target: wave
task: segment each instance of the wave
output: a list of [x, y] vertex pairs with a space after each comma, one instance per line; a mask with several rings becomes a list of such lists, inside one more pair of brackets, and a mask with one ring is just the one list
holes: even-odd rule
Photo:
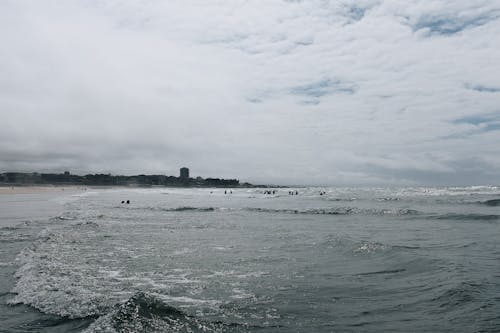
[[244, 211], [261, 213], [284, 214], [324, 215], [385, 215], [390, 216], [419, 215], [423, 213], [413, 209], [403, 208], [386, 209], [380, 208], [364, 209], [366, 208], [348, 207], [318, 208], [305, 209], [293, 208], [275, 208], [253, 207], [234, 208], [224, 207], [203, 207], [181, 206], [179, 207], [170, 208], [156, 207], [139, 207], [129, 208], [127, 209], [142, 210], [146, 210], [168, 212], [223, 212]]
[[365, 255], [370, 255], [380, 253], [386, 253], [391, 251], [402, 252], [417, 250], [422, 248], [418, 246], [404, 245], [394, 245], [382, 243], [375, 241], [364, 241], [354, 240], [347, 237], [329, 236], [325, 241], [318, 243], [318, 247], [337, 248], [346, 253], [350, 253], [356, 256]]
[[252, 207], [248, 207], [243, 210], [253, 212], [272, 213], [276, 213], [295, 214], [309, 214], [332, 215], [346, 215], [351, 212], [352, 208], [342, 208], [320, 209], [309, 209], [305, 210], [293, 209], [282, 209], [266, 208]]
[[440, 308], [453, 308], [462, 304], [472, 302], [480, 295], [484, 286], [480, 283], [470, 282], [462, 282], [448, 289], [440, 295], [434, 298], [433, 301], [438, 302]]
[[249, 329], [247, 325], [235, 323], [225, 323], [221, 321], [215, 322], [201, 319], [197, 317], [190, 315], [175, 307], [168, 305], [161, 299], [161, 295], [150, 294], [142, 292], [138, 292], [124, 302], [115, 306], [113, 310], [106, 315], [99, 318], [84, 331], [84, 333], [104, 332], [225, 332], [230, 330], [232, 332], [245, 332]]
[[181, 206], [183, 207], [179, 207], [170, 209], [165, 209], [163, 210], [170, 211], [189, 211], [208, 212], [214, 211], [217, 209], [213, 207], [199, 207]]
[[0, 227], [0, 231], [13, 231], [21, 229], [21, 227], [17, 226], [3, 226], [5, 227]]
[[399, 201], [402, 199], [398, 197], [379, 197], [381, 198], [377, 198], [376, 201], [382, 202], [389, 201]]
[[355, 201], [358, 199], [356, 198], [325, 198], [324, 200], [328, 201], [341, 202], [348, 202]]
[[394, 269], [392, 270], [386, 270], [370, 272], [362, 273], [357, 274], [357, 276], [364, 276], [377, 275], [390, 274], [394, 274], [404, 272], [407, 270], [405, 269]]
[[447, 214], [435, 215], [429, 217], [439, 220], [454, 220], [461, 221], [465, 220], [480, 221], [495, 221], [500, 219], [500, 215], [494, 214], [473, 214], [475, 213], [467, 214], [456, 214], [451, 213]]
[[485, 205], [490, 206], [500, 206], [500, 199], [490, 199], [492, 200], [480, 201], [477, 203]]
[[396, 216], [411, 215], [416, 215], [421, 214], [419, 211], [411, 209], [364, 209], [353, 207], [324, 208], [308, 209], [283, 209], [261, 208], [248, 207], [244, 210], [256, 212], [275, 213], [297, 214], [316, 215], [353, 215], [357, 214], [362, 215], [392, 215]]
[[224, 207], [204, 207], [181, 206], [177, 207], [136, 207], [128, 208], [126, 209], [166, 212], [199, 212], [203, 213], [212, 212], [226, 212], [243, 211], [260, 213], [279, 214], [293, 214], [316, 215], [376, 215], [395, 216], [418, 215], [423, 214], [420, 211], [408, 208], [362, 208], [345, 206], [341, 207], [313, 208], [278, 208], [256, 207], [244, 207], [240, 208]]
[[202, 207], [184, 206], [181, 206], [177, 207], [170, 208], [160, 207], [136, 207], [128, 208], [126, 209], [139, 210], [155, 211], [166, 212], [213, 212], [217, 210], [223, 210], [222, 208], [210, 207]]
[[60, 233], [43, 231], [35, 242], [28, 246], [17, 256], [16, 261], [21, 265], [15, 273], [16, 283], [11, 292], [15, 296], [7, 302], [12, 305], [23, 304], [33, 307], [44, 313], [72, 319], [80, 318], [95, 317], [107, 312], [113, 301], [103, 293], [98, 286], [100, 281], [92, 276], [94, 268], [89, 264], [75, 266], [67, 263], [77, 261], [73, 251], [68, 251], [67, 244], [76, 242], [76, 238], [66, 236]]
[[49, 220], [53, 221], [70, 221], [75, 220], [78, 218], [71, 216], [56, 216], [58, 217], [54, 217]]

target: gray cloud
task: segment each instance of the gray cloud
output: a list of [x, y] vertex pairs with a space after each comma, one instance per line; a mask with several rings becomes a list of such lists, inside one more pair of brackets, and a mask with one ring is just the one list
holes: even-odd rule
[[428, 30], [430, 34], [435, 34], [448, 35], [455, 34], [464, 30], [484, 25], [498, 18], [500, 13], [491, 13], [470, 17], [462, 17], [458, 16], [454, 17], [444, 16], [425, 16], [420, 18], [412, 28], [416, 31], [423, 29]]
[[0, 170], [136, 173], [176, 173], [181, 165], [191, 166], [193, 175], [235, 177], [250, 181], [302, 184], [496, 183], [500, 181], [498, 150], [500, 124], [496, 116], [499, 103], [500, 13], [500, 4], [493, 1], [425, 1], [401, 2], [389, 0], [295, 1], [270, 0], [265, 2], [188, 0], [133, 2], [90, 0], [41, 3], [21, 0], [0, 3]]
[[323, 79], [318, 81], [308, 84], [296, 86], [291, 88], [290, 91], [291, 94], [318, 98], [324, 96], [339, 93], [346, 93], [350, 94], [354, 93], [356, 88], [353, 84], [347, 83], [340, 80], [332, 79]]
[[493, 93], [495, 93], [500, 92], [500, 88], [498, 87], [492, 87], [481, 85], [466, 84], [465, 87], [468, 89], [480, 92]]

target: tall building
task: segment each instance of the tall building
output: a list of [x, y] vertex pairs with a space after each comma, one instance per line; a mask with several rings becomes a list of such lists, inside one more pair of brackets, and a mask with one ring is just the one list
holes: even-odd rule
[[180, 178], [183, 179], [188, 179], [189, 177], [189, 169], [187, 167], [184, 167], [180, 168]]

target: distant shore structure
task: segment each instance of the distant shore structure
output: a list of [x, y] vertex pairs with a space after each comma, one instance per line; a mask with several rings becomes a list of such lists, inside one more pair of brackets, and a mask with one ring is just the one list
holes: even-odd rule
[[180, 168], [180, 178], [183, 179], [189, 179], [189, 168], [185, 167], [181, 167], [183, 168]]
[[[190, 178], [189, 169], [185, 167], [180, 169], [180, 174], [178, 177], [158, 174], [150, 175], [141, 174], [137, 175], [115, 175], [99, 173], [95, 174], [78, 175], [65, 171], [61, 173], [17, 172], [0, 172], [0, 186], [11, 186], [18, 185], [22, 186], [31, 185], [85, 185], [108, 186], [155, 186], [178, 187], [229, 187], [233, 188], [240, 187], [258, 187], [246, 182], [241, 185], [238, 179], [208, 178], [203, 178], [199, 176], [195, 178]], [[269, 187], [266, 185], [260, 185], [264, 187]]]

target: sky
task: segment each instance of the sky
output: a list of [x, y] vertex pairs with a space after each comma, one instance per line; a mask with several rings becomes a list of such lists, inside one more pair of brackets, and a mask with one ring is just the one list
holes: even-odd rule
[[50, 1], [0, 0], [0, 171], [91, 173], [177, 175], [180, 166], [189, 166], [192, 176], [233, 178], [256, 183], [330, 185], [447, 185], [500, 184], [500, 0], [356, 0], [134, 0], [84, 0]]

